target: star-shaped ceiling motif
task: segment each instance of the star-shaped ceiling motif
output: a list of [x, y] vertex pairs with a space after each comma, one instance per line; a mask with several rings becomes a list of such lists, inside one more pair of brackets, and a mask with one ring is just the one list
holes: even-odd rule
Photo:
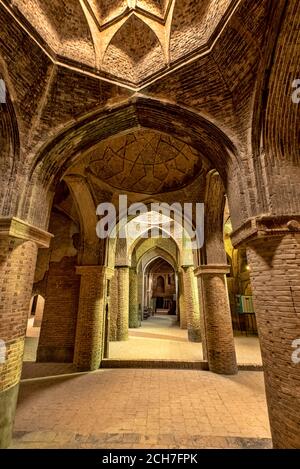
[[128, 16], [134, 12], [138, 13], [161, 23], [164, 23], [170, 9], [173, 0], [83, 0], [87, 7], [92, 13], [96, 22], [101, 30], [110, 26], [112, 22], [114, 22]]
[[[159, 67], [169, 64], [169, 39], [175, 0], [83, 0], [82, 5], [93, 36], [96, 53], [97, 68], [109, 71], [112, 65], [110, 58], [116, 59], [125, 66], [124, 50], [130, 61], [132, 55], [132, 62], [135, 62], [136, 70], [131, 73], [131, 81], [139, 82], [140, 74], [138, 65], [139, 60], [134, 60], [138, 56], [141, 61], [150, 51], [156, 55], [154, 69], [159, 63]], [[131, 38], [130, 48], [126, 45], [129, 34]], [[130, 65], [127, 60], [127, 73], [129, 73]], [[136, 54], [138, 48], [140, 53]]]

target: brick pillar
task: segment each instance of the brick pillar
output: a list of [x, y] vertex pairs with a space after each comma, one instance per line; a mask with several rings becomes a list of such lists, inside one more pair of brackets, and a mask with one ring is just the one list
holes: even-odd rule
[[77, 274], [81, 276], [80, 289], [80, 294], [78, 310], [76, 333], [74, 356], [74, 363], [79, 370], [84, 371], [92, 371], [98, 369], [103, 358], [104, 346], [104, 320], [106, 292], [106, 268], [102, 266], [81, 266], [76, 269]]
[[178, 285], [179, 289], [178, 296], [179, 305], [180, 321], [180, 328], [183, 329], [187, 329], [187, 321], [185, 304], [184, 293], [183, 276], [183, 272], [182, 270], [178, 272]]
[[22, 367], [24, 347], [28, 316], [28, 310], [30, 303], [36, 264], [38, 246], [49, 247], [50, 235], [19, 220], [14, 219], [0, 219], [0, 344], [1, 348], [0, 355], [0, 448], [5, 448], [10, 444]]
[[139, 320], [138, 301], [138, 277], [135, 268], [130, 268], [129, 287], [129, 327], [132, 328], [139, 328], [140, 324]]
[[226, 275], [229, 269], [228, 266], [215, 265], [217, 266], [208, 265], [198, 267], [195, 272], [196, 276], [201, 278], [202, 287], [203, 307], [206, 337], [207, 357], [210, 371], [221, 374], [233, 375], [238, 371], [237, 366], [234, 341], [229, 300], [227, 288]]
[[114, 269], [114, 275], [111, 281], [110, 307], [110, 341], [117, 341], [117, 328], [118, 306], [118, 274], [117, 269]]
[[[265, 237], [250, 243], [247, 248], [247, 255], [250, 268], [251, 281], [260, 340], [264, 371], [266, 391], [273, 442], [275, 448], [300, 448], [300, 363], [293, 362], [292, 355], [296, 350], [293, 346], [293, 342], [300, 339], [300, 233], [291, 233], [284, 236]], [[296, 357], [300, 356], [299, 352]]]
[[188, 335], [188, 339], [192, 342], [201, 342], [201, 334], [200, 313], [196, 303], [195, 294], [194, 269], [192, 266], [183, 266], [182, 270], [184, 297], [185, 315], [187, 323]]
[[196, 277], [197, 281], [197, 291], [199, 304], [200, 316], [201, 338], [202, 346], [203, 360], [208, 361], [207, 345], [206, 334], [205, 315], [204, 312], [204, 301], [202, 285], [202, 280], [201, 276], [197, 276], [199, 277]]
[[129, 267], [125, 266], [117, 267], [118, 272], [118, 306], [117, 329], [117, 341], [124, 341], [128, 340], [129, 318]]

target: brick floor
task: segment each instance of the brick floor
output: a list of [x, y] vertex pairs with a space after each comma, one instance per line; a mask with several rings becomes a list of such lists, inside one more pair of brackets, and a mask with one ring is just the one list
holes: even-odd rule
[[262, 373], [244, 371], [233, 377], [226, 377], [203, 371], [157, 370], [102, 370], [89, 374], [76, 374], [69, 376], [26, 381], [21, 384], [19, 403], [16, 416], [14, 440], [12, 447], [17, 448], [161, 448], [249, 448], [270, 447], [270, 434]]
[[[125, 342], [114, 342], [110, 344], [110, 359], [160, 359], [189, 360], [194, 361], [203, 359], [202, 347], [201, 344], [188, 342], [187, 337], [187, 331], [180, 329], [173, 319], [167, 316], [156, 316], [143, 322], [142, 328], [129, 330], [129, 341]], [[236, 351], [238, 363], [243, 364], [252, 364], [261, 365], [262, 363], [259, 341], [257, 337], [251, 336], [247, 336], [239, 334], [235, 338]]]

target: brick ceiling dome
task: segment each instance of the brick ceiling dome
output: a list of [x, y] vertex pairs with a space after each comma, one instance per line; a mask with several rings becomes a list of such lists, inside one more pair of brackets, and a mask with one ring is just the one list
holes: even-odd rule
[[176, 138], [158, 132], [143, 129], [135, 131], [125, 135], [109, 139], [96, 146], [85, 158], [86, 170], [115, 188], [133, 192], [151, 194], [180, 189], [193, 181], [199, 174], [202, 168], [201, 158], [197, 151]]
[[85, 69], [112, 80], [116, 80], [131, 86], [139, 87], [151, 79], [177, 65], [194, 55], [208, 52], [224, 26], [231, 16], [239, 0], [50, 0], [5, 0], [28, 31], [34, 30], [40, 42], [56, 60], [76, 67]]

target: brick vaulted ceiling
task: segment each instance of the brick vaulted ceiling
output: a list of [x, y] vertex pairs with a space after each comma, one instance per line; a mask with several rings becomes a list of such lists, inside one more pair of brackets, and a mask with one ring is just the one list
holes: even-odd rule
[[79, 68], [84, 67], [98, 74], [136, 87], [149, 81], [153, 78], [197, 54], [208, 52], [224, 26], [241, 0], [50, 0], [5, 0], [6, 4], [21, 20], [27, 29], [34, 32], [48, 50], [62, 61]]
[[178, 139], [156, 131], [140, 129], [127, 134], [105, 140], [88, 152], [83, 161], [86, 175], [88, 173], [117, 189], [146, 194], [156, 194], [164, 192], [177, 190], [191, 183], [202, 172], [207, 170], [205, 161], [198, 152], [188, 145]]

